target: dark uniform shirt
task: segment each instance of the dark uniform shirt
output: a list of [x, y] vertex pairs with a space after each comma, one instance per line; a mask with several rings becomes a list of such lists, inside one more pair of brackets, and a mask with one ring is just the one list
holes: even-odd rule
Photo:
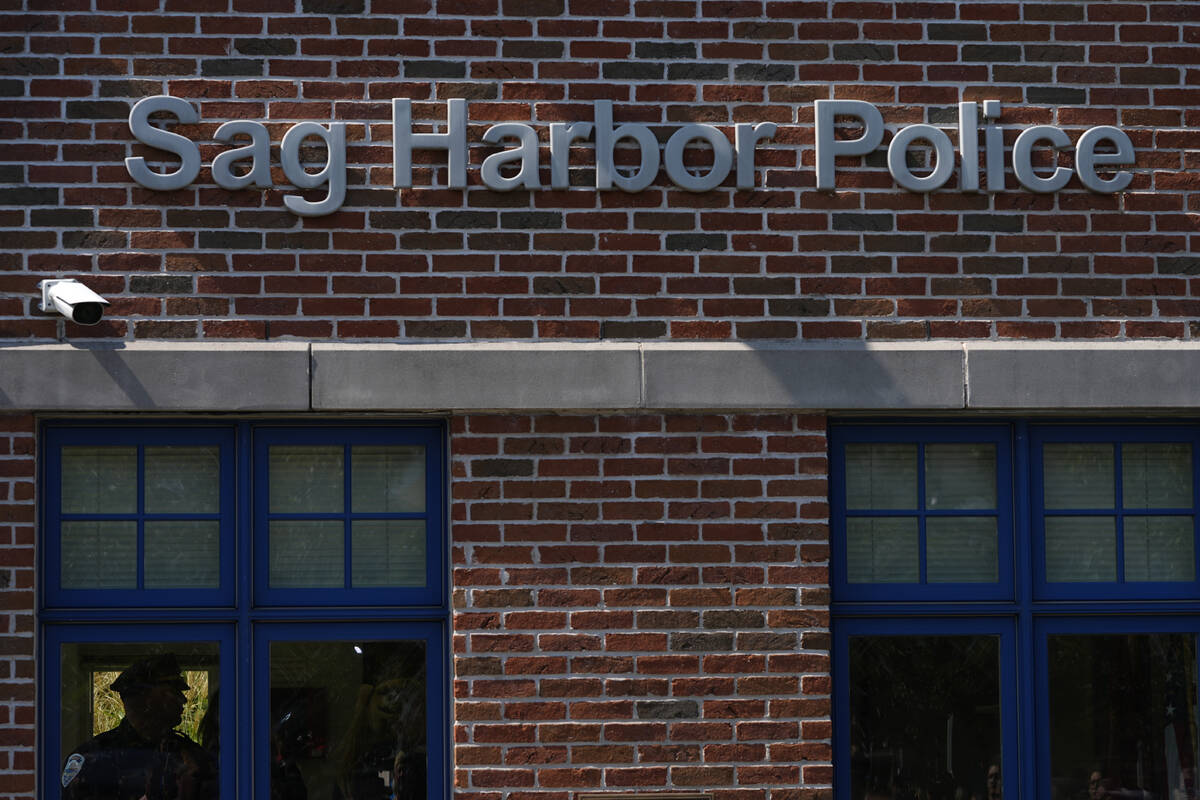
[[218, 793], [216, 763], [206, 750], [183, 735], [173, 731], [157, 743], [144, 739], [127, 719], [116, 728], [96, 736], [78, 747], [67, 759], [62, 777], [64, 800], [140, 800], [143, 796], [150, 800], [217, 800]]

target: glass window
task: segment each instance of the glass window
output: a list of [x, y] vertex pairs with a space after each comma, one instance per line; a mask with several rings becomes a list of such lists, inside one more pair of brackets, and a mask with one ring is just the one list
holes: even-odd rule
[[1200, 625], [1196, 508], [1200, 426], [1157, 424], [1056, 424], [1018, 420], [1003, 424], [834, 424], [830, 428], [835, 800], [933, 798], [1074, 798], [1098, 800], [1127, 797], [1186, 800], [1200, 796], [1197, 653]]
[[1196, 669], [1196, 634], [1059, 634], [1047, 635], [1047, 656], [1051, 785], [1058, 796], [1128, 796], [1174, 798], [1195, 793]]
[[440, 592], [440, 574], [433, 569], [438, 541], [434, 524], [440, 501], [426, 478], [437, 450], [432, 441], [383, 444], [368, 434], [330, 436], [326, 430], [269, 429], [258, 435], [259, 475], [266, 498], [257, 511], [258, 525], [269, 534], [255, 543], [263, 568], [256, 594], [262, 601], [277, 604], [309, 604], [315, 590], [335, 602], [355, 603], [390, 597], [392, 602], [420, 602]]
[[1196, 584], [1195, 481], [1196, 435], [1192, 431], [1150, 427], [1088, 428], [1036, 428], [1032, 438], [1033, 480], [1037, 483], [1031, 496], [1038, 525], [1034, 530], [1043, 568], [1037, 591], [1042, 597], [1066, 599], [1159, 598], [1181, 594], [1182, 584]]
[[846, 505], [852, 509], [917, 509], [917, 491], [918, 449], [916, 445], [905, 443], [853, 443], [846, 446], [845, 455], [847, 463], [846, 480]]
[[271, 797], [299, 797], [297, 786], [302, 785], [307, 796], [359, 798], [426, 797], [429, 735], [425, 700], [428, 692], [427, 650], [425, 641], [310, 640], [306, 641], [272, 641], [269, 645], [269, 714], [272, 724], [272, 765], [268, 776]]
[[170, 603], [175, 590], [194, 590], [188, 602], [210, 605], [228, 605], [233, 599], [234, 433], [226, 427], [168, 429], [148, 426], [133, 428], [48, 428], [46, 436], [46, 528], [56, 534], [48, 541], [46, 585], [47, 605], [67, 607], [83, 605], [130, 606]]
[[254, 742], [258, 770], [255, 776], [256, 796], [293, 800], [316, 797], [345, 798], [349, 800], [425, 800], [444, 796], [448, 782], [439, 749], [447, 737], [445, 707], [433, 700], [445, 694], [445, 628], [430, 622], [339, 623], [335, 625], [307, 626], [290, 623], [264, 623], [255, 629], [255, 709], [260, 718], [269, 720], [270, 735]]
[[834, 581], [858, 597], [924, 599], [957, 596], [961, 586], [968, 585], [975, 600], [1011, 596], [1012, 588], [1002, 583], [1002, 576], [1011, 570], [1010, 487], [998, 480], [998, 472], [1008, 463], [1010, 446], [1002, 428], [977, 427], [956, 442], [946, 435], [927, 437], [916, 429], [890, 429], [885, 435], [873, 436], [864, 429], [845, 429], [845, 442], [831, 453], [834, 489], [832, 499], [838, 531], [839, 558], [834, 560]]
[[43, 431], [43, 534], [46, 589], [39, 615], [44, 645], [43, 763], [42, 796], [81, 800], [105, 797], [157, 800], [240, 797], [369, 799], [441, 797], [446, 791], [447, 620], [443, 434], [440, 425], [303, 426], [245, 422], [166, 426], [75, 424], [47, 423]]
[[1000, 687], [1000, 636], [991, 635], [862, 635], [849, 638], [849, 714], [852, 797], [987, 797], [989, 774], [1002, 775], [1002, 747]]
[[56, 789], [43, 795], [75, 800], [103, 797], [126, 797], [139, 790], [149, 797], [202, 797], [233, 796], [232, 748], [222, 750], [219, 724], [222, 682], [232, 645], [231, 626], [199, 622], [189, 629], [152, 623], [121, 626], [54, 625], [46, 627], [46, 696], [56, 701], [46, 709], [47, 728], [54, 736], [47, 743], [49, 770], [46, 783]]

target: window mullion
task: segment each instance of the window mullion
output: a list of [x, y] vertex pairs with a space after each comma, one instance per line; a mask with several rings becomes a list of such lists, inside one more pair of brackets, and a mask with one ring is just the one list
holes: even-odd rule
[[1115, 540], [1116, 582], [1120, 584], [1126, 583], [1125, 572], [1124, 522], [1125, 518], [1123, 480], [1124, 476], [1123, 464], [1124, 443], [1116, 442], [1114, 449], [1114, 490]]
[[1036, 666], [1033, 621], [1034, 563], [1037, 557], [1034, 551], [1032, 494], [1038, 489], [1033, 484], [1032, 455], [1028, 424], [1023, 421], [1014, 423], [1014, 434], [1012, 474], [1008, 478], [1014, 486], [1012, 527], [1013, 531], [1017, 609], [1016, 620], [1016, 662], [1014, 666], [1017, 697], [1017, 725], [1015, 746], [1019, 770], [1018, 799], [1031, 800], [1036, 797], [1038, 771], [1034, 679]]
[[918, 582], [922, 585], [927, 584], [926, 527], [926, 486], [925, 463], [925, 444], [920, 444], [917, 448], [917, 489], [918, 529], [918, 557], [919, 573]]
[[343, 471], [343, 546], [344, 588], [348, 589], [352, 588], [352, 498], [351, 494], [352, 470], [351, 444], [345, 444], [343, 455], [344, 462]]
[[[1200, 435], [1195, 434], [1191, 437], [1192, 481], [1192, 507], [1186, 513], [1192, 520], [1193, 542], [1193, 577], [1200, 582]], [[1200, 654], [1200, 648], [1196, 651]]]
[[137, 469], [136, 473], [137, 511], [136, 578], [136, 587], [139, 591], [145, 588], [145, 483], [145, 446], [140, 444], [137, 448]]
[[250, 744], [255, 741], [252, 660], [253, 561], [253, 543], [256, 535], [266, 536], [266, 531], [254, 531], [253, 501], [259, 476], [253, 469], [253, 431], [249, 422], [240, 422], [236, 432], [236, 518], [235, 533], [237, 573], [236, 593], [238, 617], [235, 662], [234, 668], [230, 670], [236, 702], [233, 708], [235, 718], [233, 758], [236, 764], [237, 796], [246, 798], [253, 797], [253, 761]]

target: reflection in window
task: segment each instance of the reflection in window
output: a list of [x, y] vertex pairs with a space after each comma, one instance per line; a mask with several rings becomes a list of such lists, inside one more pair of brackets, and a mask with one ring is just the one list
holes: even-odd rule
[[219, 566], [220, 526], [217, 520], [160, 520], [144, 522], [144, 549], [145, 587], [150, 588], [215, 588], [220, 584]]
[[364, 642], [276, 642], [270, 644], [271, 796], [277, 800], [303, 800], [307, 798], [333, 798], [337, 800], [424, 800], [427, 774], [425, 643], [420, 641]]
[[880, 444], [855, 443], [845, 446], [847, 507], [851, 509], [915, 509], [917, 505], [917, 446], [913, 444]]
[[220, 509], [220, 465], [219, 448], [215, 446], [187, 447], [145, 447], [145, 509], [147, 513], [217, 513]]
[[1193, 479], [1192, 472], [1192, 450], [1190, 444], [1126, 443], [1121, 447], [1123, 474], [1122, 480], [1124, 505], [1128, 508], [1187, 508], [1192, 506]]
[[930, 583], [994, 583], [998, 581], [999, 557], [997, 539], [997, 525], [995, 517], [932, 517], [926, 521], [927, 578]]
[[996, 448], [994, 444], [931, 443], [925, 446], [926, 492], [926, 506], [931, 509], [994, 509], [997, 503], [996, 482]]
[[132, 513], [137, 511], [137, 447], [100, 447], [66, 446], [62, 449], [61, 484], [62, 485], [62, 512], [83, 514]]
[[274, 587], [308, 587], [341, 588], [344, 583], [344, 524], [338, 520], [288, 520], [271, 522], [269, 532], [269, 586]]
[[71, 643], [61, 646], [61, 752], [65, 754], [61, 778], [65, 800], [136, 797], [171, 798], [215, 798], [217, 793], [218, 737], [216, 690], [220, 682], [217, 643], [172, 643]]
[[851, 798], [971, 798], [999, 800], [1001, 752], [999, 638], [992, 636], [851, 636], [849, 643]]
[[1191, 581], [1194, 574], [1194, 525], [1192, 517], [1157, 516], [1153, 517], [1125, 516], [1124, 521], [1124, 572], [1126, 581]]
[[270, 512], [299, 513], [337, 513], [342, 511], [344, 502], [343, 455], [344, 448], [340, 446], [291, 446], [278, 445], [270, 447]]
[[118, 588], [136, 588], [138, 571], [137, 552], [137, 523], [132, 521], [84, 521], [64, 521], [61, 526], [62, 561], [61, 566], [61, 585], [67, 589]]
[[1057, 516], [1047, 518], [1045, 530], [1045, 550], [1047, 579], [1052, 582], [1080, 582], [1115, 581], [1117, 574], [1117, 538], [1115, 517], [1083, 517]]
[[421, 512], [425, 510], [425, 447], [411, 446], [355, 446], [351, 448], [352, 477], [352, 509], [356, 512]]
[[384, 586], [421, 586], [425, 583], [426, 561], [425, 555], [426, 527], [423, 520], [360, 520], [354, 522], [352, 528], [353, 571], [351, 584], [355, 587]]
[[1114, 465], [1114, 448], [1113, 444], [1047, 443], [1043, 451], [1045, 505], [1046, 509], [1113, 509], [1115, 494]]
[[852, 583], [882, 583], [919, 582], [919, 545], [918, 522], [915, 518], [863, 518], [850, 518], [847, 523], [847, 562], [848, 580]]
[[1049, 699], [1052, 786], [1057, 797], [1116, 797], [1195, 798], [1197, 753], [1196, 643], [1194, 634], [1135, 635], [1051, 635], [1048, 640]]

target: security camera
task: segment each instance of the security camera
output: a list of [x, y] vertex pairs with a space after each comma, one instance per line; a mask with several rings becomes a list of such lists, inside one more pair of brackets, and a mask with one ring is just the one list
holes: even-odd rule
[[41, 310], [45, 312], [54, 311], [81, 325], [94, 325], [100, 322], [103, 316], [104, 308], [109, 302], [75, 279], [50, 279], [41, 281], [38, 285], [42, 292]]

